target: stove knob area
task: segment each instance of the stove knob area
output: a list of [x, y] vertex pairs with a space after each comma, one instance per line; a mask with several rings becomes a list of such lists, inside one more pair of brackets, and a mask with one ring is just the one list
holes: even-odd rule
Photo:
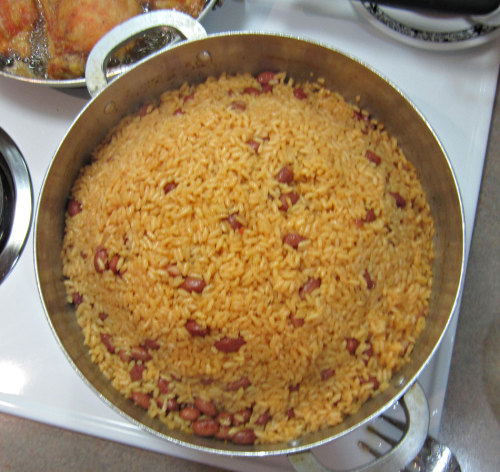
[[25, 161], [19, 149], [7, 133], [0, 127], [0, 284], [4, 280], [16, 263], [25, 245], [30, 229], [33, 210], [33, 194], [31, 178]]

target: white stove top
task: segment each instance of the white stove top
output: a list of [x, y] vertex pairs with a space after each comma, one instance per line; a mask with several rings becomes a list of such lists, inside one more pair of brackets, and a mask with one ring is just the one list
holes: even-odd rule
[[[288, 33], [323, 43], [357, 58], [389, 78], [415, 103], [437, 133], [449, 155], [458, 180], [465, 208], [467, 250], [470, 244], [486, 149], [500, 60], [499, 40], [474, 48], [444, 52], [416, 49], [384, 36], [362, 19], [355, 19], [349, 3], [340, 9], [345, 13], [335, 17], [320, 8], [308, 9], [296, 1], [226, 0], [223, 7], [208, 14], [203, 23], [209, 33], [224, 31], [244, 30]], [[5, 412], [159, 452], [236, 470], [254, 470], [257, 464], [262, 471], [280, 470], [289, 467], [286, 458], [276, 457], [253, 459], [221, 457], [193, 451], [152, 436], [133, 425], [101, 401], [70, 366], [52, 333], [43, 311], [36, 287], [33, 258], [33, 244], [31, 234], [25, 249], [15, 268], [0, 287], [0, 410]], [[52, 156], [70, 124], [88, 100], [83, 92], [50, 89], [0, 77], [0, 125], [15, 141], [24, 155], [31, 174], [36, 200], [46, 170]], [[455, 313], [451, 326], [435, 358], [419, 378], [428, 398], [431, 414], [430, 433], [437, 436], [442, 411], [458, 313]], [[318, 448], [318, 455], [340, 468], [359, 465], [368, 459], [357, 450], [352, 434], [332, 444]]]

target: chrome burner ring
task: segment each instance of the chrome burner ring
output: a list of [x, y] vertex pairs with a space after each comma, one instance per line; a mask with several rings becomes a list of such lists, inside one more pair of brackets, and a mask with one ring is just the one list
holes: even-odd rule
[[27, 166], [19, 149], [7, 133], [0, 127], [0, 284], [16, 263], [25, 245], [30, 230], [33, 208], [33, 195], [31, 178]]

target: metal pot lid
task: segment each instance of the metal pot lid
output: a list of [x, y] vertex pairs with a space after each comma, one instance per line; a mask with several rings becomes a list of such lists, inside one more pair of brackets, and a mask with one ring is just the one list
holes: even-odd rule
[[23, 156], [14, 142], [4, 130], [0, 127], [0, 284], [16, 263], [23, 249], [28, 236], [32, 218], [33, 202], [32, 184], [29, 172]]

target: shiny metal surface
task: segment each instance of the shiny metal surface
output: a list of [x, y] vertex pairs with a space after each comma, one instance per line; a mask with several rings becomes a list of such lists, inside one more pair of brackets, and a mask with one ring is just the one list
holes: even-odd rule
[[[405, 472], [461, 472], [461, 468], [457, 459], [449, 447], [439, 442], [431, 436], [428, 436], [425, 441], [421, 450], [415, 458], [403, 464]], [[370, 424], [367, 429], [371, 433], [384, 442], [394, 447], [398, 447], [399, 441], [393, 439]], [[407, 424], [384, 414], [379, 418], [401, 431], [405, 431]], [[374, 448], [364, 442], [359, 442], [359, 447], [373, 455], [373, 457], [378, 458], [382, 455]]]
[[[111, 83], [89, 103], [73, 124], [58, 149], [44, 181], [37, 210], [35, 237], [35, 261], [39, 289], [48, 319], [63, 350], [81, 377], [85, 379], [102, 399], [137, 425], [158, 436], [197, 450], [226, 455], [259, 456], [299, 452], [343, 436], [381, 413], [394, 403], [411, 387], [438, 347], [455, 308], [462, 284], [464, 252], [464, 226], [462, 206], [455, 178], [448, 159], [439, 141], [423, 117], [396, 87], [361, 63], [341, 53], [318, 44], [287, 36], [252, 33], [231, 33], [211, 36], [207, 38], [177, 45], [134, 68]], [[357, 414], [350, 416], [340, 425], [306, 435], [290, 443], [243, 447], [172, 431], [119, 394], [91, 362], [72, 308], [65, 300], [60, 258], [66, 202], [73, 182], [81, 166], [85, 164], [91, 151], [122, 116], [166, 90], [178, 87], [185, 81], [195, 83], [203, 81], [207, 76], [241, 72], [256, 73], [266, 69], [285, 70], [297, 80], [313, 80], [318, 77], [325, 78], [325, 86], [340, 93], [352, 103], [359, 96], [359, 105], [385, 124], [388, 131], [397, 138], [409, 160], [416, 166], [428, 196], [436, 227], [434, 277], [428, 326], [416, 344], [411, 362], [394, 377], [388, 389], [366, 403]]]
[[[350, 472], [368, 472], [385, 471], [383, 472], [399, 471], [412, 461], [418, 451], [420, 451], [426, 439], [429, 423], [429, 411], [425, 393], [417, 381], [410, 390], [406, 393], [401, 402], [405, 415], [407, 426], [401, 439], [393, 444], [391, 449], [386, 455], [377, 455], [375, 460]], [[332, 469], [328, 469], [321, 465], [311, 452], [307, 451], [287, 456], [289, 460], [297, 471], [302, 472], [325, 472]]]
[[1, 200], [0, 209], [0, 284], [14, 266], [23, 250], [29, 231], [31, 223], [33, 205], [32, 186], [28, 169], [21, 153], [8, 134], [0, 127], [0, 196]]
[[[1, 170], [0, 171], [0, 241], [4, 240], [3, 239], [4, 227], [3, 213], [4, 201], [4, 197], [5, 199], [2, 181], [3, 180]], [[1, 244], [0, 242], [0, 246], [1, 248]]]
[[180, 33], [186, 40], [193, 40], [205, 38], [208, 35], [201, 25], [186, 14], [174, 11], [156, 11], [148, 14], [137, 16], [125, 22], [105, 35], [94, 47], [87, 61], [85, 73], [86, 85], [91, 96], [95, 96], [100, 91], [107, 85], [108, 79], [106, 73], [106, 65], [111, 54], [127, 42], [145, 32], [164, 26], [176, 25], [175, 30]]
[[[33, 77], [29, 77], [13, 74], [9, 72], [9, 68], [7, 67], [0, 69], [0, 75], [24, 82], [33, 84], [58, 88], [81, 88], [86, 86], [85, 78], [81, 77], [70, 79], [53, 79]], [[206, 0], [204, 8], [201, 13], [197, 18], [197, 20], [201, 21], [211, 9], [215, 8], [223, 3], [224, 0]], [[116, 71], [109, 71], [108, 75], [110, 78], [127, 70], [129, 66], [119, 66]]]

